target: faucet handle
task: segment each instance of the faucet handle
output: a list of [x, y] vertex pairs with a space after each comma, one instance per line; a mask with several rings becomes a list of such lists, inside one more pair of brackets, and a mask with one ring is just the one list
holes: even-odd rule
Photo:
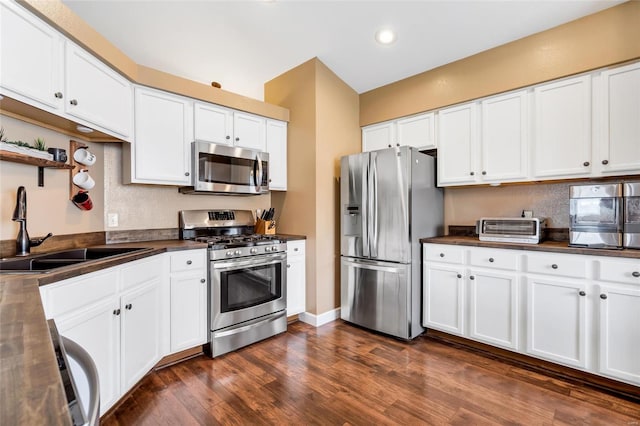
[[54, 235], [52, 233], [48, 233], [45, 237], [41, 238], [32, 239], [28, 242], [31, 247], [35, 247], [41, 245], [44, 241]]

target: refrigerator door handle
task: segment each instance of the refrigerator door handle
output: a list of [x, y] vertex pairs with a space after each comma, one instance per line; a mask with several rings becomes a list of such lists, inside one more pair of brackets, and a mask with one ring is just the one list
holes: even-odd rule
[[362, 254], [365, 258], [369, 256], [369, 247], [368, 228], [369, 224], [368, 217], [368, 195], [369, 181], [369, 168], [368, 157], [366, 162], [363, 162], [362, 170], [362, 181], [363, 187], [361, 191], [362, 200], [361, 201], [361, 219], [362, 233], [361, 231], [362, 239]]
[[372, 201], [370, 210], [372, 218], [370, 250], [372, 258], [378, 258], [378, 210], [380, 207], [378, 203], [378, 184], [377, 161], [377, 154], [372, 153], [372, 170], [371, 174], [372, 178], [370, 183], [371, 189], [371, 197]]
[[406, 269], [406, 265], [402, 265], [401, 267], [387, 266], [382, 265], [378, 262], [374, 261], [358, 260], [354, 260], [343, 258], [343, 262], [345, 265], [352, 266], [357, 268], [361, 268], [380, 271], [382, 272], [397, 273], [402, 272]]

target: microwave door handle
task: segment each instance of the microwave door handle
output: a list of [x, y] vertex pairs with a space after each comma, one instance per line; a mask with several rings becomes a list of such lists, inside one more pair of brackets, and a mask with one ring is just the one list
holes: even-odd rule
[[[255, 160], [257, 167], [257, 173], [254, 173], [254, 182], [257, 192], [261, 192], [261, 185], [263, 177], [263, 171], [262, 162], [259, 154], [256, 154], [256, 158]], [[254, 171], [256, 169], [255, 165], [254, 167]]]

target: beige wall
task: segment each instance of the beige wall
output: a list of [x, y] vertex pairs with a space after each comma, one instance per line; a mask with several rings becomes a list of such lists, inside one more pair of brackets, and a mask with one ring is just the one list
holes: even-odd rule
[[[15, 204], [17, 187], [23, 185], [27, 193], [27, 217], [29, 234], [33, 238], [52, 232], [56, 235], [103, 231], [103, 223], [104, 189], [102, 183], [104, 179], [104, 160], [103, 145], [98, 143], [87, 143], [91, 152], [96, 153], [97, 162], [89, 168], [90, 174], [98, 184], [89, 192], [95, 207], [90, 211], [81, 211], [69, 199], [70, 171], [61, 169], [44, 169], [44, 187], [37, 187], [37, 166], [0, 161], [0, 240], [15, 239], [19, 228], [17, 223], [11, 221]], [[11, 118], [0, 115], [0, 121], [8, 140], [20, 140], [32, 144], [34, 138], [40, 137], [44, 139], [47, 147], [65, 148], [69, 154], [69, 137], [65, 135]]]
[[362, 126], [510, 90], [634, 59], [640, 57], [640, 1], [632, 1], [495, 48], [362, 94], [360, 98], [360, 122]]
[[265, 84], [265, 101], [290, 109], [290, 120], [288, 132], [288, 191], [281, 193], [272, 193], [273, 205], [283, 213], [277, 226], [278, 232], [307, 235], [306, 287], [306, 303], [307, 311], [314, 314], [321, 314], [339, 306], [339, 247], [338, 194], [339, 156], [360, 151], [360, 132], [358, 124], [358, 95], [318, 60], [314, 58]]
[[445, 207], [445, 226], [447, 230], [449, 225], [475, 225], [475, 221], [482, 217], [520, 217], [522, 210], [532, 210], [534, 217], [548, 218], [548, 226], [554, 228], [569, 228], [569, 189], [570, 183], [550, 183], [548, 184], [509, 185], [495, 187], [474, 187], [446, 188], [444, 201]]
[[[179, 193], [177, 187], [149, 185], [122, 185], [122, 145], [118, 143], [86, 143], [97, 156], [97, 163], [90, 167], [90, 173], [97, 183], [90, 193], [95, 207], [90, 211], [81, 211], [69, 201], [69, 170], [45, 169], [45, 187], [37, 187], [37, 167], [4, 161], [0, 162], [0, 240], [8, 240], [16, 238], [19, 226], [11, 220], [15, 205], [17, 186], [24, 185], [27, 191], [28, 207], [28, 230], [32, 238], [51, 232], [58, 235], [117, 230], [178, 228], [178, 210], [224, 208], [253, 209], [270, 207], [271, 195], [249, 196], [185, 195]], [[69, 137], [45, 128], [0, 115], [1, 123], [9, 140], [20, 140], [31, 143], [35, 137], [43, 137], [48, 147], [60, 147], [69, 150]], [[106, 228], [106, 213], [118, 213], [120, 225], [116, 228]]]

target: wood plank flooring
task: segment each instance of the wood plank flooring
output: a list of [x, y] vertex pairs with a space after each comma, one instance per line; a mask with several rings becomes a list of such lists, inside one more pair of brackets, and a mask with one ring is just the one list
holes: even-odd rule
[[596, 390], [553, 378], [487, 357], [479, 353], [422, 336], [408, 343], [362, 330], [339, 320], [318, 328], [299, 322], [291, 324], [285, 333], [215, 359], [202, 356], [150, 373], [120, 407], [101, 420], [104, 426], [125, 425], [299, 425], [306, 424], [329, 425], [492, 425], [640, 425], [640, 405]]

